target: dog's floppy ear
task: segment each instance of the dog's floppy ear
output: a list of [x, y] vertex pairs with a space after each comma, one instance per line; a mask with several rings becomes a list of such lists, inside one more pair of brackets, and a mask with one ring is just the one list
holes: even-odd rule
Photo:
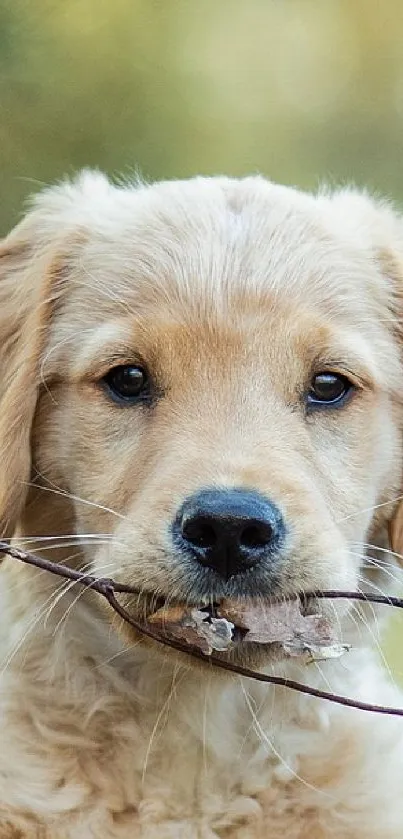
[[46, 339], [46, 332], [55, 292], [57, 267], [52, 257], [52, 249], [49, 243], [41, 242], [37, 214], [33, 211], [0, 245], [0, 535], [10, 537], [13, 533], [26, 495], [31, 466], [30, 451], [30, 435], [37, 397], [40, 361]]
[[10, 537], [15, 529], [26, 498], [31, 469], [30, 437], [40, 383], [41, 362], [45, 351], [49, 326], [57, 301], [63, 296], [73, 252], [85, 240], [88, 218], [98, 209], [111, 185], [100, 173], [83, 172], [74, 183], [67, 183], [48, 189], [35, 198], [31, 210], [20, 224], [0, 244], [0, 536]]

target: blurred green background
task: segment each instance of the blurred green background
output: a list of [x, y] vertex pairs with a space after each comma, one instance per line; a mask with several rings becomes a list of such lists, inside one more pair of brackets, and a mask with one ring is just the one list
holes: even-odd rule
[[[281, 182], [314, 189], [320, 182], [355, 182], [403, 201], [403, 0], [165, 0], [0, 0], [0, 233], [4, 233], [19, 217], [26, 194], [85, 165], [97, 166], [114, 175], [129, 175], [138, 170], [147, 178], [185, 177], [196, 173], [262, 173]], [[385, 645], [396, 672], [403, 672], [403, 623], [397, 619]]]

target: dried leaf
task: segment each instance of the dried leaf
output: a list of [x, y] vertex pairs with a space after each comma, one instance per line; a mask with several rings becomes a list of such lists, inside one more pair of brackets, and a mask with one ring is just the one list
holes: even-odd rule
[[203, 611], [196, 608], [188, 609], [184, 607], [176, 606], [169, 609], [163, 608], [154, 613], [148, 620], [150, 624], [161, 629], [170, 638], [183, 641], [192, 646], [196, 647], [206, 655], [211, 655], [213, 650], [220, 651], [228, 650], [232, 643], [232, 632], [234, 628], [233, 624], [226, 619], [212, 617], [208, 611]]
[[218, 609], [220, 615], [232, 621], [235, 626], [248, 630], [243, 641], [264, 644], [279, 644], [285, 656], [304, 657], [308, 663], [315, 661], [339, 657], [349, 650], [349, 645], [339, 643], [333, 628], [327, 619], [320, 614], [302, 615], [301, 604], [299, 600], [295, 600], [263, 602], [223, 600]]
[[332, 645], [336, 640], [333, 630], [329, 622], [320, 614], [302, 615], [300, 601], [296, 599], [280, 601], [264, 601], [240, 600], [234, 601], [226, 599], [221, 602], [218, 608], [218, 613], [232, 622], [238, 627], [248, 630], [244, 640], [263, 644], [270, 643], [292, 643], [298, 640], [299, 644], [324, 645]]
[[285, 656], [305, 658], [308, 663], [314, 661], [341, 656], [349, 647], [339, 642], [331, 625], [321, 614], [302, 615], [300, 600], [273, 601], [233, 600], [225, 599], [217, 606], [217, 618], [206, 609], [188, 608], [180, 606], [160, 609], [149, 618], [149, 623], [158, 628], [168, 637], [185, 642], [197, 648], [207, 655], [211, 655], [212, 651], [227, 651], [234, 644], [233, 633], [234, 627], [244, 630], [243, 642], [252, 642], [262, 644], [275, 644]]

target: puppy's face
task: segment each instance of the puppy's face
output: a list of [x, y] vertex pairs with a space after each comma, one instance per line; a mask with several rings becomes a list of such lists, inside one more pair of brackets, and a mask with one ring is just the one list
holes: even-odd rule
[[[377, 229], [376, 212], [363, 197], [345, 196], [315, 199], [261, 180], [198, 180], [122, 190], [91, 178], [83, 185], [50, 195], [61, 207], [59, 225], [70, 229], [61, 254], [51, 262], [59, 297], [52, 308], [41, 358], [41, 385], [33, 427], [33, 464], [45, 484], [66, 493], [77, 533], [111, 535], [99, 548], [83, 539], [85, 558], [98, 573], [137, 587], [143, 596], [126, 601], [135, 615], [152, 608], [156, 598], [199, 604], [225, 597], [271, 596], [323, 589], [355, 589], [361, 582], [365, 542], [391, 513], [390, 503], [399, 492], [401, 467], [400, 366], [393, 311], [395, 257], [386, 246], [375, 247], [371, 227]], [[52, 509], [52, 494], [43, 493], [40, 501]]]

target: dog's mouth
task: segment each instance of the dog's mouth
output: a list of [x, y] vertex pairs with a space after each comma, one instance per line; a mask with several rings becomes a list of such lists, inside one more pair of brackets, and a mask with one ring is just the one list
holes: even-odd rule
[[159, 603], [158, 608], [147, 617], [147, 625], [157, 632], [161, 639], [166, 638], [183, 644], [206, 656], [236, 655], [256, 655], [257, 649], [271, 658], [304, 658], [307, 662], [339, 657], [349, 648], [338, 639], [334, 624], [322, 614], [314, 600], [301, 597], [284, 599], [224, 599], [211, 605], [187, 606], [181, 604], [169, 605]]

